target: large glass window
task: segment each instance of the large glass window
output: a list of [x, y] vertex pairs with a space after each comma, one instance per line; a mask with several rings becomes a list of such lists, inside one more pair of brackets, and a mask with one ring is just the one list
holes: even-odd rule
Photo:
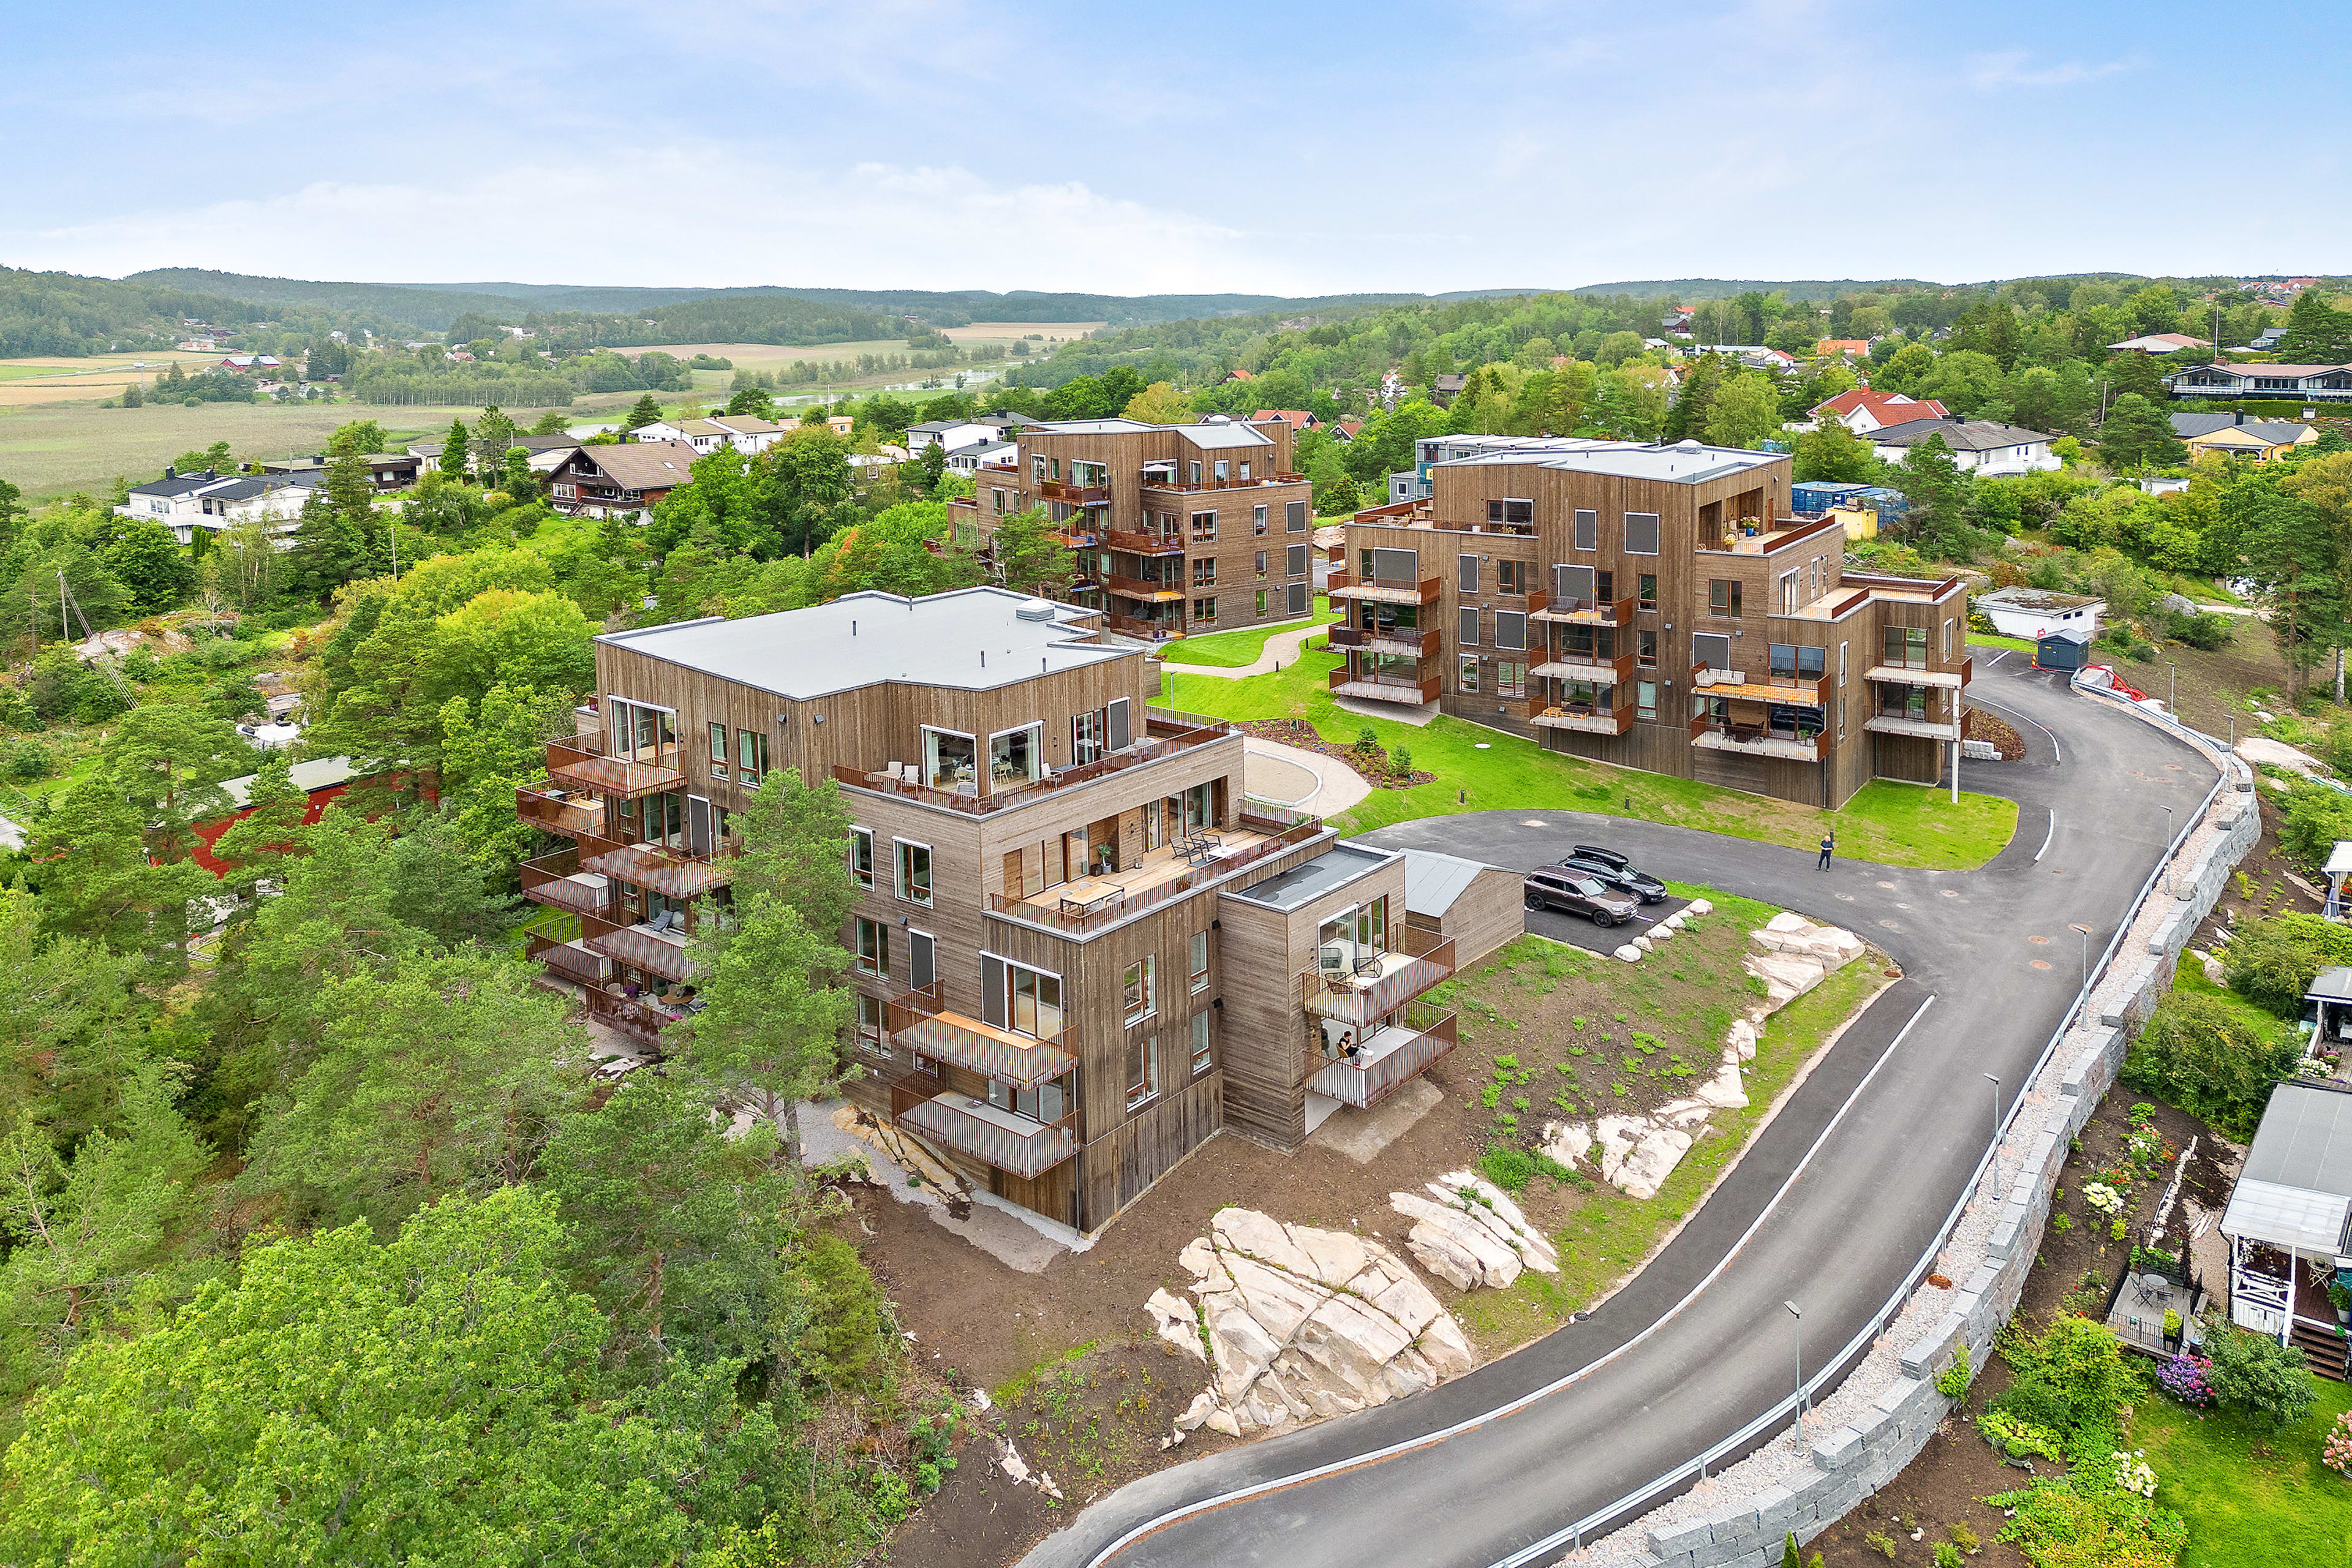
[[1074, 764], [1082, 765], [1097, 761], [1105, 752], [1104, 714], [1099, 710], [1074, 715], [1072, 721], [1073, 744], [1072, 758]]
[[1885, 664], [1896, 668], [1924, 668], [1927, 664], [1927, 634], [1926, 628], [1889, 626], [1884, 631]]
[[1008, 986], [1008, 1026], [1015, 1032], [1039, 1038], [1051, 1038], [1062, 1034], [1064, 1020], [1061, 977], [1057, 975], [1009, 963], [1006, 967]]
[[1212, 1064], [1211, 1025], [1210, 1014], [1205, 1010], [1194, 1015], [1191, 1022], [1191, 1071], [1196, 1075], [1209, 1068]]
[[856, 997], [856, 1039], [861, 1047], [875, 1055], [887, 1056], [887, 1050], [883, 1042], [885, 1004], [882, 998], [859, 993]]
[[928, 907], [933, 902], [931, 875], [931, 853], [929, 846], [896, 839], [896, 892], [898, 899]]
[[1031, 725], [990, 738], [992, 786], [999, 789], [1035, 780], [1039, 775], [1039, 766], [1042, 760], [1042, 726]]
[[765, 731], [748, 729], [738, 729], [738, 763], [740, 780], [748, 787], [755, 787], [769, 770], [768, 754], [768, 737]]
[[675, 756], [677, 742], [675, 713], [667, 709], [611, 699], [610, 743], [615, 757], [646, 763], [660, 763]]
[[1209, 964], [1210, 933], [1204, 930], [1191, 934], [1188, 942], [1188, 989], [1191, 994], [1197, 994], [1206, 989], [1209, 984]]
[[856, 920], [856, 966], [859, 972], [871, 975], [887, 977], [888, 971], [888, 927], [881, 922], [860, 917]]
[[875, 875], [874, 854], [874, 836], [869, 828], [854, 826], [850, 829], [849, 863], [854, 880], [862, 887], [871, 889], [874, 884]]
[[972, 736], [924, 727], [924, 781], [932, 788], [952, 790], [961, 785], [976, 784], [976, 745]]
[[1629, 554], [1655, 555], [1659, 553], [1659, 514], [1627, 511], [1623, 517], [1624, 537], [1624, 552]]
[[1159, 1091], [1157, 1048], [1157, 1036], [1147, 1036], [1130, 1046], [1126, 1100], [1126, 1110], [1135, 1110], [1156, 1097]]
[[1156, 957], [1148, 955], [1127, 965], [1123, 977], [1123, 1010], [1125, 1022], [1130, 1026], [1151, 1015], [1156, 1009]]

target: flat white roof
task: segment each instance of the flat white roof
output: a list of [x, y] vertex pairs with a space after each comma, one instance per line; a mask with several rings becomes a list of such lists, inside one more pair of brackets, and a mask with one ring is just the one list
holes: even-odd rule
[[1094, 612], [987, 585], [916, 598], [866, 591], [812, 607], [730, 620], [717, 617], [600, 636], [596, 640], [799, 700], [896, 681], [970, 690], [997, 689], [1036, 676], [1139, 655], [1139, 650], [1087, 642]]
[[1432, 468], [1531, 465], [1568, 471], [1589, 471], [1632, 479], [1695, 483], [1784, 461], [1785, 455], [1741, 449], [1706, 447], [1694, 440], [1668, 446], [1570, 439], [1558, 442], [1529, 441], [1526, 446], [1432, 464]]

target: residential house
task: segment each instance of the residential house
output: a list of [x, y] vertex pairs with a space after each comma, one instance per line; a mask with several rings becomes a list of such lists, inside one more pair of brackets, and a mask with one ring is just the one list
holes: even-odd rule
[[1817, 421], [1832, 418], [1858, 435], [1917, 419], [1947, 417], [1948, 410], [1936, 399], [1915, 399], [1899, 394], [1878, 392], [1865, 386], [1849, 390], [1808, 409], [1808, 416]]
[[825, 417], [824, 424], [829, 433], [835, 437], [845, 440], [855, 438], [855, 420], [853, 416], [841, 415], [832, 415]]
[[1763, 345], [1715, 344], [1706, 346], [1702, 352], [1729, 356], [1738, 361], [1742, 369], [1762, 370], [1775, 374], [1793, 370], [1798, 363], [1792, 354]]
[[1236, 382], [1244, 382], [1255, 379], [1253, 373], [1245, 369], [1234, 368], [1219, 377], [1215, 384], [1220, 385]]
[[925, 447], [936, 444], [950, 450], [975, 443], [1000, 438], [998, 427], [976, 420], [951, 419], [927, 422], [908, 426], [904, 443], [911, 452], [919, 452]]
[[180, 544], [201, 551], [209, 537], [239, 522], [257, 518], [274, 521], [282, 548], [319, 475], [222, 476], [211, 470], [184, 476], [169, 467], [161, 480], [131, 488], [125, 502], [114, 508], [116, 515], [156, 521], [170, 530]]
[[[401, 766], [372, 773], [362, 772], [350, 755], [294, 762], [288, 772], [291, 784], [306, 794], [303, 826], [317, 826], [330, 805], [356, 788], [374, 782], [380, 788], [380, 806], [369, 814], [373, 816], [420, 799], [429, 803], [438, 798], [431, 773], [417, 774]], [[193, 829], [198, 842], [190, 858], [218, 878], [235, 868], [212, 854], [216, 842], [236, 822], [250, 815], [249, 794], [259, 775], [250, 774], [224, 781], [222, 787], [233, 807], [232, 815], [194, 824]]]
[[1435, 376], [1431, 384], [1430, 400], [1438, 408], [1446, 408], [1466, 387], [1466, 374], [1459, 373], [1448, 373]]
[[1841, 523], [1790, 516], [1790, 458], [1685, 441], [1671, 447], [1602, 440], [1443, 437], [1466, 454], [1429, 464], [1430, 498], [1360, 511], [1348, 526], [1347, 569], [1328, 588], [1344, 618], [1328, 636], [1348, 661], [1328, 677], [1339, 698], [1426, 706], [1605, 763], [1834, 808], [1874, 776], [1935, 784], [1957, 747], [1969, 675], [1962, 584], [1848, 573]]
[[[2273, 1088], [2219, 1226], [2230, 1247], [2229, 1315], [2235, 1325], [2303, 1349], [2313, 1372], [2341, 1382], [2347, 1374], [2347, 1344], [2327, 1290], [2352, 1264], [2352, 1086], [2330, 1079], [2290, 1079]], [[2313, 988], [2340, 1002], [2352, 985], [2352, 973], [2340, 968], [2322, 973]]]
[[[364, 458], [377, 493], [390, 493], [413, 488], [421, 474], [423, 460], [406, 452], [370, 454]], [[316, 454], [281, 460], [266, 460], [257, 465], [264, 474], [323, 477], [331, 460], [325, 454]]]
[[241, 353], [227, 356], [220, 362], [221, 367], [241, 373], [273, 371], [279, 367], [281, 363], [277, 357], [265, 354]]
[[1990, 420], [1927, 416], [1884, 427], [1866, 436], [1882, 462], [1899, 462], [1913, 446], [1932, 437], [1941, 438], [1958, 468], [1988, 478], [2059, 469], [2063, 462], [2051, 449], [2052, 436]]
[[2319, 436], [2315, 426], [2294, 422], [2249, 420], [2242, 410], [2226, 413], [2173, 413], [2168, 417], [2174, 432], [2189, 447], [2192, 457], [2212, 452], [2262, 462], [2290, 455], [2299, 447], [2315, 443]]
[[2158, 333], [2138, 336], [2106, 346], [2112, 352], [2135, 352], [2146, 354], [2168, 355], [2186, 350], [2207, 349], [2213, 346], [2205, 340], [2180, 333]]
[[2095, 639], [2106, 605], [2097, 598], [2024, 586], [1997, 589], [1977, 595], [1970, 603], [1970, 612], [1984, 615], [2000, 635], [2034, 640], [2056, 631], [2081, 632], [2085, 640]]
[[1150, 640], [1298, 618], [1312, 613], [1312, 484], [1292, 469], [1290, 427], [1279, 421], [1259, 426], [1219, 416], [1191, 424], [1154, 425], [1121, 418], [1048, 423], [1017, 436], [1017, 468], [979, 476], [974, 495], [951, 503], [953, 517], [984, 541], [1003, 517], [1043, 504], [1074, 552], [1080, 571], [1073, 602], [1104, 610], [1108, 629]]
[[2292, 400], [2309, 405], [2352, 402], [2352, 363], [2326, 365], [2228, 362], [2193, 367], [2164, 377], [2165, 385], [2175, 397], [2183, 399]]
[[1010, 474], [1018, 470], [1018, 442], [991, 438], [973, 442], [947, 452], [946, 465], [949, 471], [968, 477], [977, 476], [984, 468], [993, 474]]
[[[509, 450], [519, 447], [529, 454], [529, 463], [532, 472], [545, 474], [561, 466], [570, 451], [582, 444], [581, 438], [569, 434], [540, 435], [519, 434], [510, 438]], [[422, 464], [436, 466], [446, 447], [446, 442], [415, 442], [405, 448], [407, 455], [419, 458]], [[468, 457], [478, 462], [479, 454], [469, 450]]]
[[578, 447], [551, 476], [551, 502], [558, 511], [575, 515], [637, 518], [676, 488], [691, 482], [691, 465], [699, 454], [685, 440]]
[[1858, 359], [1866, 357], [1871, 347], [1869, 340], [1841, 340], [1823, 338], [1817, 342], [1815, 353], [1817, 358], [1837, 357]]
[[1278, 419], [1286, 422], [1294, 435], [1320, 427], [1322, 423], [1310, 411], [1260, 408], [1250, 416], [1249, 424], [1257, 425]]
[[852, 819], [847, 868], [857, 899], [838, 939], [853, 962], [848, 1098], [998, 1200], [1092, 1234], [1191, 1152], [1224, 1129], [1286, 1151], [1322, 1116], [1372, 1107], [1453, 1048], [1454, 1020], [1418, 1000], [1454, 973], [1455, 945], [1410, 921], [1404, 856], [1342, 843], [1316, 818], [1263, 815], [1244, 798], [1244, 737], [1229, 724], [1146, 707], [1159, 679], [1139, 647], [1103, 639], [1100, 612], [982, 586], [914, 599], [870, 592], [776, 616], [686, 622], [596, 638], [598, 704], [579, 735], [547, 745], [547, 781], [517, 790], [520, 816], [571, 843], [523, 867], [524, 896], [579, 916], [580, 936], [529, 940], [552, 984], [576, 988], [592, 1016], [651, 1044], [684, 1012], [667, 989], [693, 981], [700, 923], [728, 910], [740, 814], [772, 769], [835, 782]]
[[1325, 426], [1326, 433], [1334, 443], [1343, 446], [1351, 444], [1360, 433], [1365, 422], [1361, 420], [1342, 419], [1332, 422]]

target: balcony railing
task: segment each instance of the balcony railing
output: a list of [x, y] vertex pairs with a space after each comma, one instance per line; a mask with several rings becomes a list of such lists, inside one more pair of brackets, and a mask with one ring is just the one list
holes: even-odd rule
[[1432, 605], [1438, 603], [1442, 593], [1442, 578], [1412, 579], [1384, 577], [1357, 574], [1333, 574], [1327, 590], [1332, 598], [1350, 598], [1398, 604]]
[[583, 940], [591, 950], [620, 963], [673, 981], [688, 981], [694, 970], [688, 958], [683, 936], [656, 933], [642, 925], [626, 925], [593, 913], [582, 913]]
[[1036, 493], [1043, 499], [1083, 506], [1107, 505], [1112, 500], [1109, 486], [1081, 486], [1056, 480], [1035, 481]]
[[549, 742], [546, 746], [546, 767], [551, 781], [568, 787], [625, 799], [680, 788], [685, 784], [676, 744], [660, 747], [651, 758], [620, 758], [604, 755], [599, 737], [575, 735], [568, 740]]
[[1421, 705], [1435, 701], [1440, 694], [1442, 678], [1433, 675], [1412, 681], [1357, 673], [1343, 668], [1329, 671], [1328, 684], [1331, 694], [1365, 700]]
[[898, 1044], [919, 1058], [948, 1063], [995, 1080], [1032, 1089], [1065, 1075], [1076, 1064], [1076, 1034], [1066, 1029], [1044, 1037], [1031, 1037], [978, 1021], [946, 1007], [936, 982], [928, 986], [905, 992], [885, 1004], [885, 1027]]
[[1588, 651], [1564, 649], [1529, 669], [1530, 676], [1586, 680], [1598, 684], [1624, 686], [1633, 680], [1638, 657], [1632, 651], [1608, 658]]
[[1764, 673], [1759, 679], [1754, 670], [1732, 671], [1698, 665], [1692, 669], [1693, 689], [1703, 694], [1736, 700], [1823, 708], [1830, 703], [1835, 682], [1832, 676], [1807, 677], [1787, 674]]
[[1104, 585], [1110, 593], [1147, 602], [1180, 602], [1187, 596], [1187, 590], [1182, 581], [1171, 582], [1137, 579], [1112, 574], [1103, 577]]
[[1271, 837], [1179, 876], [1083, 910], [1043, 907], [995, 891], [987, 896], [991, 913], [1075, 934], [1097, 930], [1139, 912], [1170, 902], [1243, 868], [1307, 843], [1327, 830], [1319, 819], [1310, 818], [1288, 825], [1245, 812], [1241, 818], [1244, 826], [1268, 833]]
[[1113, 551], [1143, 555], [1182, 553], [1187, 547], [1181, 534], [1109, 529], [1100, 535], [1102, 543]]
[[1184, 625], [1181, 620], [1153, 620], [1106, 612], [1103, 621], [1107, 628], [1130, 637], [1156, 641], [1178, 639], [1185, 635]]
[[518, 816], [550, 832], [569, 836], [601, 833], [605, 817], [602, 796], [585, 791], [576, 795], [547, 788], [519, 786], [515, 794]]
[[1056, 791], [1090, 782], [1132, 767], [1168, 757], [1236, 732], [1230, 724], [1209, 720], [1200, 724], [1165, 730], [1090, 763], [1063, 769], [1039, 779], [986, 795], [966, 795], [903, 781], [887, 773], [835, 766], [831, 770], [835, 782], [851, 787], [912, 798], [929, 805], [974, 815], [1034, 803]]
[[610, 976], [606, 960], [578, 941], [562, 942], [534, 931], [527, 936], [526, 958], [541, 963], [550, 971], [564, 978], [593, 988]]
[[572, 846], [523, 863], [520, 868], [521, 893], [529, 900], [583, 914], [596, 914], [607, 908], [610, 895], [602, 877], [583, 871], [578, 847]]
[[1237, 489], [1251, 489], [1312, 483], [1307, 475], [1279, 472], [1245, 479], [1232, 477], [1221, 479], [1212, 477], [1197, 481], [1181, 481], [1173, 475], [1145, 471], [1141, 483], [1143, 489], [1184, 493]]
[[1881, 663], [1865, 670], [1865, 677], [1868, 680], [1897, 684], [1963, 688], [1972, 680], [1972, 658], [1964, 658], [1956, 662]]
[[1638, 606], [1637, 597], [1628, 596], [1608, 601], [1555, 595], [1547, 596], [1547, 602], [1541, 609], [1530, 609], [1531, 617], [1544, 622], [1603, 626], [1623, 626], [1631, 623]]
[[1454, 941], [1408, 925], [1391, 929], [1392, 943], [1385, 952], [1366, 955], [1350, 967], [1311, 971], [1301, 976], [1302, 1005], [1308, 1015], [1362, 1027], [1401, 1008], [1414, 998], [1452, 977], [1456, 954]]
[[641, 1044], [658, 1050], [663, 1047], [662, 1032], [678, 1018], [649, 1001], [633, 999], [592, 986], [583, 994], [584, 1007], [590, 1017], [604, 1023]]
[[1383, 630], [1333, 625], [1328, 628], [1328, 644], [1333, 650], [1360, 650], [1407, 658], [1423, 658], [1435, 657], [1441, 650], [1441, 636], [1436, 630], [1418, 631], [1402, 628]]
[[1071, 1159], [1077, 1151], [1078, 1116], [1075, 1110], [1053, 1122], [1038, 1121], [954, 1090], [943, 1090], [929, 1074], [910, 1073], [891, 1083], [892, 1122], [943, 1147], [1029, 1181]]
[[[1608, 735], [1623, 735], [1634, 721], [1635, 710], [1630, 695], [1620, 699], [1614, 708], [1597, 707], [1594, 703], [1538, 698], [1531, 700], [1528, 706], [1529, 721], [1536, 727]], [[1613, 689], [1624, 694], [1629, 689], [1621, 685]]]
[[1378, 1031], [1370, 1040], [1360, 1043], [1355, 1057], [1327, 1057], [1319, 1047], [1310, 1048], [1307, 1058], [1308, 1089], [1360, 1109], [1373, 1108], [1456, 1047], [1455, 1016], [1448, 1011], [1431, 1022], [1394, 1026]]
[[1822, 732], [1804, 733], [1769, 730], [1761, 726], [1734, 723], [1702, 715], [1691, 721], [1691, 744], [1696, 748], [1816, 763], [1822, 760], [1827, 748]]
[[583, 861], [583, 868], [677, 899], [688, 900], [703, 896], [732, 881], [733, 871], [727, 864], [740, 850], [730, 839], [711, 854], [696, 855], [651, 844], [613, 845]]

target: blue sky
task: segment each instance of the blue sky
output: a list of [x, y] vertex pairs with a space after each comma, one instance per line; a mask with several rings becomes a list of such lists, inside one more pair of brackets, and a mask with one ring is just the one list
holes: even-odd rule
[[332, 279], [1317, 292], [1546, 286], [1680, 276], [1988, 278], [2101, 268], [2177, 273], [2352, 270], [2352, 134], [2340, 110], [2347, 50], [2341, 6], [2283, 3], [2245, 16], [2189, 4], [1562, 4], [1266, 5], [855, 3], [296, 5], [270, 0], [220, 8], [114, 4], [16, 8], [0, 77], [7, 173], [0, 204], [0, 263], [111, 275], [167, 264]]

